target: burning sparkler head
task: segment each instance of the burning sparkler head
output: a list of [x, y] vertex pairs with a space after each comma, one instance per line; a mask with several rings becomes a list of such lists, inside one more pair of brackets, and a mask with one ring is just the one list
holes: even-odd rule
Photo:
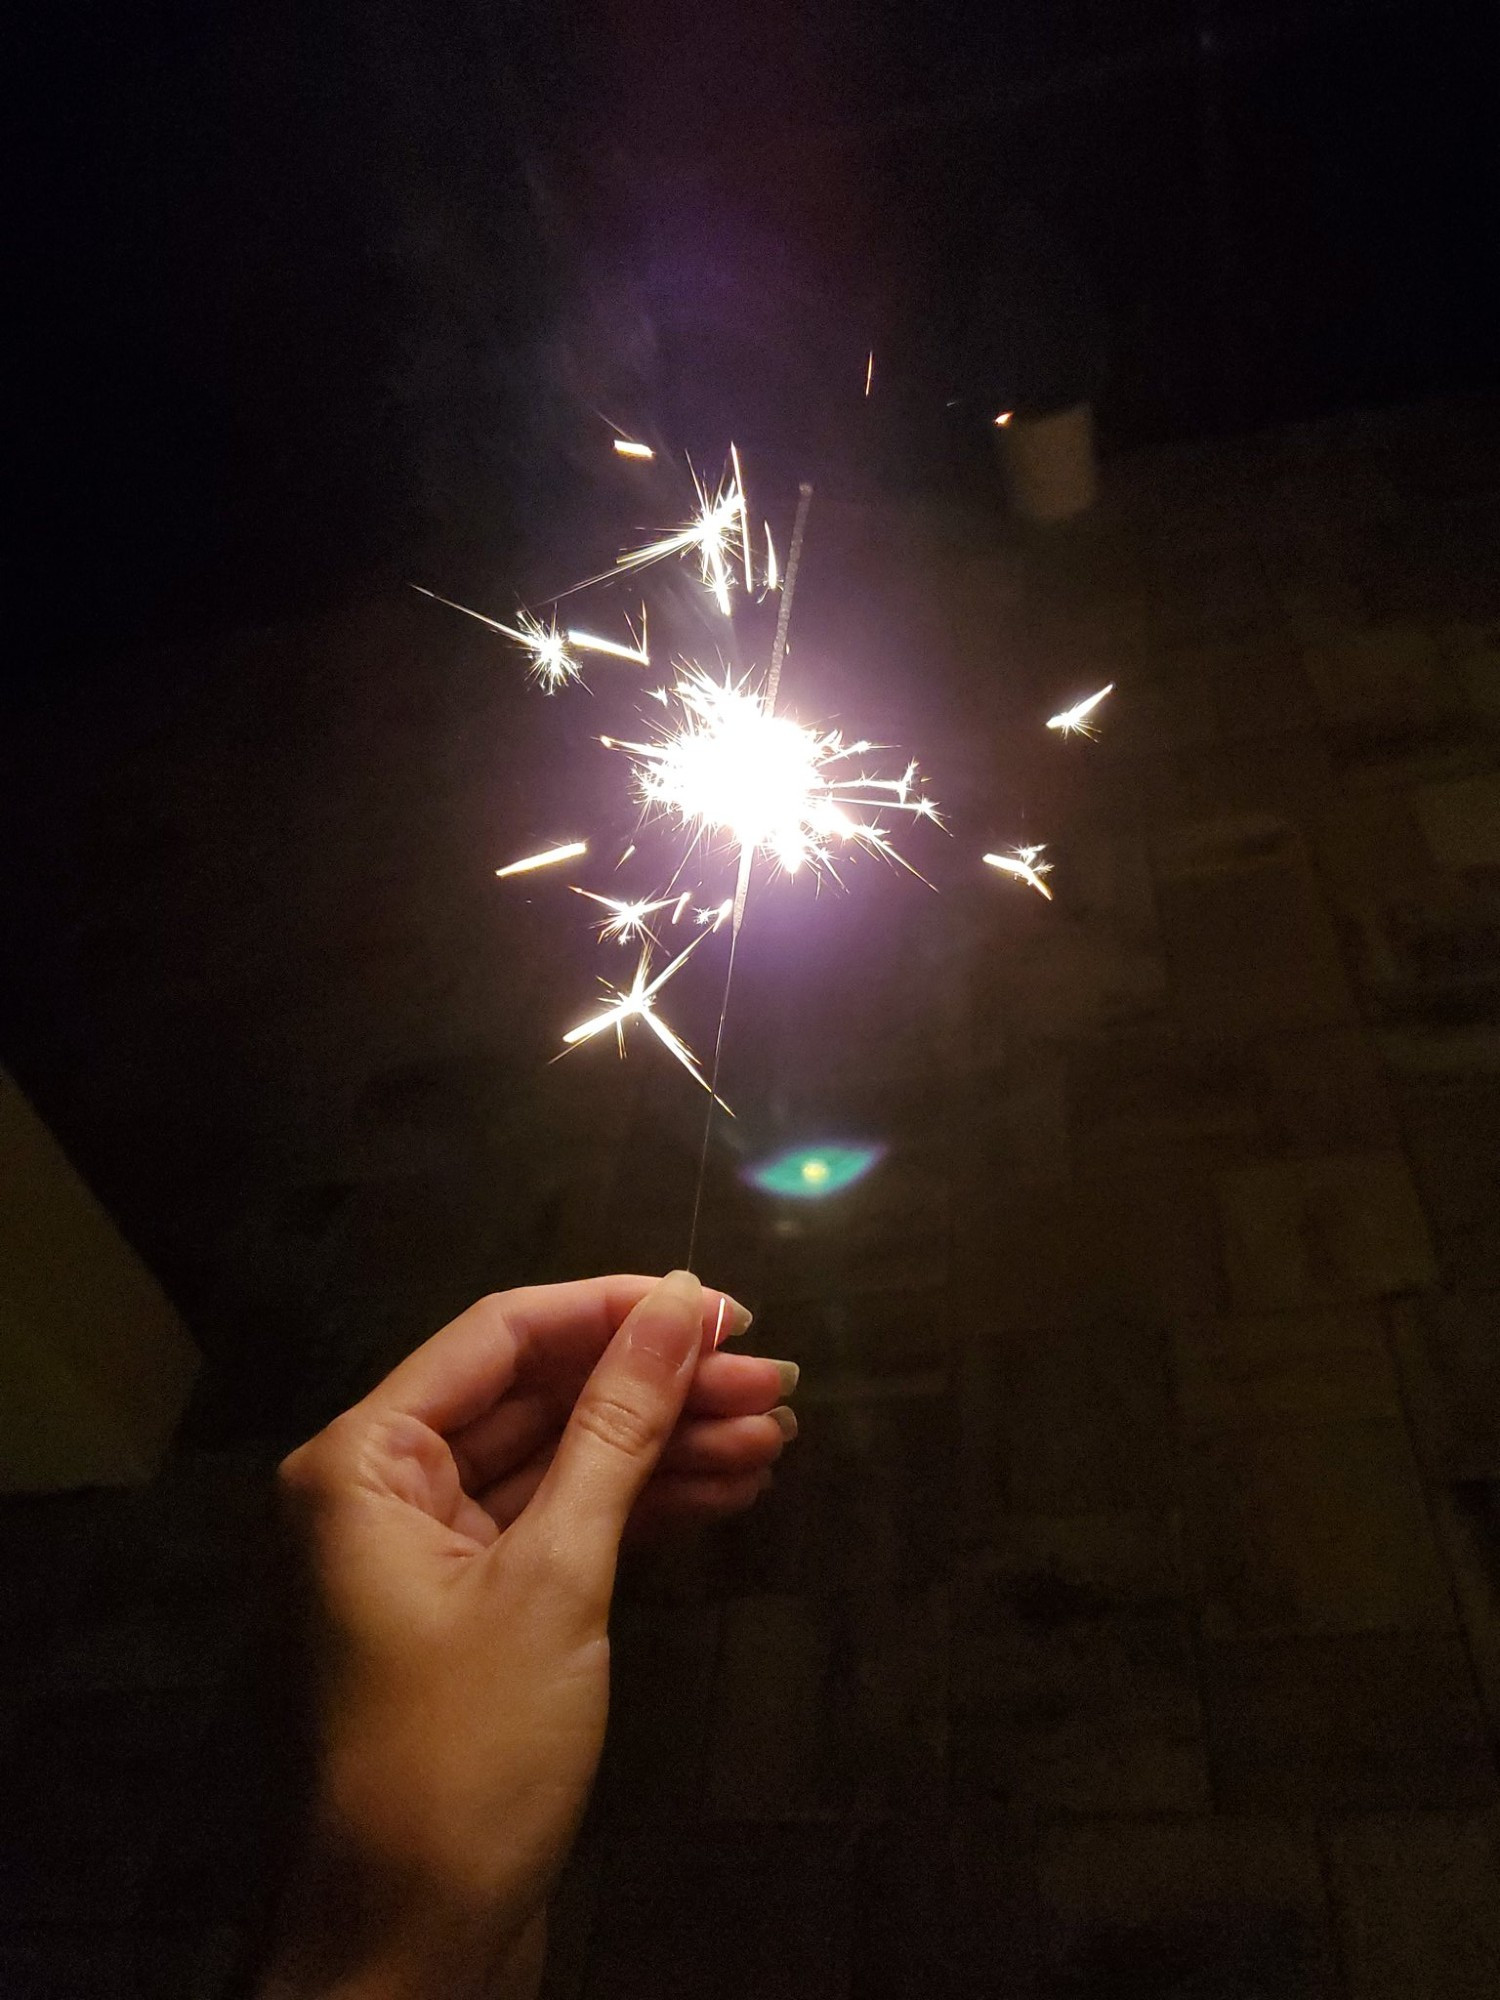
[[764, 697], [728, 677], [719, 682], [700, 667], [684, 667], [671, 694], [675, 717], [654, 744], [624, 744], [604, 738], [608, 746], [625, 750], [635, 762], [639, 792], [645, 803], [662, 808], [700, 839], [725, 836], [742, 859], [760, 853], [790, 873], [826, 862], [835, 842], [856, 842], [889, 855], [893, 853], [886, 831], [859, 809], [874, 807], [933, 818], [932, 802], [910, 797], [917, 775], [912, 764], [895, 780], [841, 775], [836, 767], [871, 749], [866, 743], [847, 747], [837, 732], [820, 732], [771, 711]]

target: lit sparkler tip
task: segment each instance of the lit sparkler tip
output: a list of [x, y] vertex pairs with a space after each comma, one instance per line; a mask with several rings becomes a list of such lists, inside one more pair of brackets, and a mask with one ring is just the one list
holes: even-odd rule
[[765, 586], [768, 591], [774, 591], [780, 588], [780, 579], [779, 568], [769, 522], [765, 522], [766, 551]]
[[616, 454], [629, 459], [641, 461], [654, 461], [655, 451], [644, 443], [623, 437], [617, 437], [611, 443]]
[[587, 842], [582, 840], [564, 844], [518, 860], [494, 871], [497, 877], [504, 878], [528, 872], [582, 856], [587, 853]]
[[998, 414], [994, 419], [994, 426], [1000, 428], [1008, 427], [1012, 421], [1014, 413], [1011, 409]]
[[1089, 736], [1097, 735], [1097, 727], [1090, 719], [1095, 709], [1113, 690], [1115, 684], [1110, 683], [1079, 703], [1049, 718], [1045, 726], [1064, 735], [1079, 733]]
[[999, 870], [1010, 874], [1034, 888], [1048, 900], [1052, 900], [1052, 892], [1042, 878], [1052, 871], [1052, 864], [1039, 859], [1045, 849], [1042, 844], [1018, 846], [1010, 855], [987, 853], [982, 857], [985, 863]]

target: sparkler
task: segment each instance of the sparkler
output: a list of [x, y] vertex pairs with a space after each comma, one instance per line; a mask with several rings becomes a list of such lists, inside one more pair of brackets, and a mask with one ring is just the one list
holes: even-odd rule
[[1010, 874], [1032, 887], [1048, 900], [1052, 900], [1052, 892], [1042, 878], [1052, 871], [1052, 864], [1039, 859], [1044, 850], [1043, 844], [1018, 846], [1010, 855], [987, 853], [982, 857], [985, 863]]
[[1114, 690], [1112, 682], [1074, 706], [1051, 717], [1045, 725], [1048, 729], [1059, 731], [1064, 737], [1075, 732], [1091, 738], [1097, 735], [1097, 725], [1090, 720], [1095, 709]]

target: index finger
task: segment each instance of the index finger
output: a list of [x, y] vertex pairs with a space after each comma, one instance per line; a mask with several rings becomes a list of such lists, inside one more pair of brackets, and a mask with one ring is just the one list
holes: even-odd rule
[[[545, 1349], [550, 1356], [582, 1362], [585, 1374], [602, 1353], [623, 1321], [659, 1280], [645, 1275], [618, 1274], [556, 1284], [520, 1288], [481, 1299], [408, 1355], [364, 1400], [362, 1407], [373, 1412], [410, 1414], [444, 1435], [459, 1429], [484, 1413], [511, 1386], [529, 1350]], [[704, 1349], [748, 1325], [750, 1316], [730, 1295], [704, 1287]]]

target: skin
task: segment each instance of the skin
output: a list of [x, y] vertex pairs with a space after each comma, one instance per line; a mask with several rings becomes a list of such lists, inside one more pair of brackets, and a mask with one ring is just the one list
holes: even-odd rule
[[796, 1376], [784, 1363], [715, 1351], [715, 1337], [745, 1330], [749, 1313], [685, 1272], [662, 1279], [622, 1276], [513, 1291], [480, 1301], [403, 1361], [371, 1394], [285, 1460], [280, 1477], [306, 1550], [319, 1627], [319, 1759], [314, 1814], [276, 1962], [261, 2000], [421, 2000], [533, 1995], [541, 1978], [546, 1901], [577, 1831], [602, 1749], [609, 1689], [608, 1615], [622, 1539], [736, 1513], [752, 1504], [796, 1424], [781, 1402]]

